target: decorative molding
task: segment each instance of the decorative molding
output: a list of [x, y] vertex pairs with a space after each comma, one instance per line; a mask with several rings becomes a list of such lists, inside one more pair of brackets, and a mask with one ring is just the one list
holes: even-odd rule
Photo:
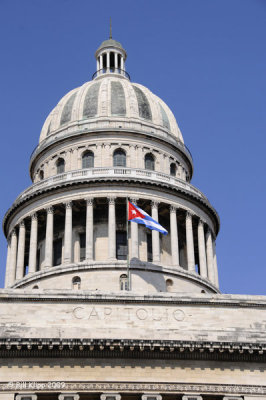
[[151, 201], [151, 204], [152, 208], [157, 209], [158, 209], [159, 202], [157, 201]]
[[58, 400], [79, 400], [80, 396], [76, 393], [63, 393], [65, 394], [60, 394], [58, 398]]
[[172, 213], [176, 213], [177, 209], [177, 207], [172, 205], [170, 205], [170, 212]]
[[184, 393], [191, 392], [196, 393], [217, 394], [234, 395], [235, 392], [238, 395], [266, 395], [266, 385], [244, 385], [203, 383], [164, 383], [152, 382], [146, 383], [140, 382], [100, 382], [78, 381], [73, 382], [57, 381], [36, 381], [32, 382], [26, 381], [12, 381], [10, 382], [4, 382], [0, 383], [0, 391], [29, 390], [48, 391], [57, 392], [63, 389], [64, 391], [93, 392], [115, 391], [116, 392], [133, 392], [168, 393]]
[[20, 394], [16, 395], [16, 396], [15, 400], [22, 400], [26, 399], [29, 400], [27, 399], [32, 400], [37, 400], [37, 395], [30, 393], [22, 393], [24, 394]]
[[116, 197], [108, 197], [109, 206], [110, 205], [115, 205], [115, 203]]
[[32, 220], [37, 220], [38, 219], [37, 214], [37, 212], [35, 212], [30, 215]]
[[[122, 358], [177, 359], [203, 360], [228, 361], [261, 362], [266, 362], [266, 344], [227, 342], [207, 342], [187, 341], [163, 340], [115, 339], [82, 339], [74, 338], [64, 339], [42, 338], [31, 338], [27, 339], [15, 338], [2, 338], [0, 341], [0, 358], [41, 357], [56, 357], [95, 358], [99, 357], [112, 358], [118, 355]], [[176, 319], [181, 317], [178, 308], [175, 312]]]
[[113, 393], [105, 393], [101, 394], [100, 399], [101, 400], [121, 400], [121, 395], [119, 393], [115, 393], [111, 392]]
[[54, 214], [54, 207], [52, 206], [50, 206], [46, 208], [47, 214]]

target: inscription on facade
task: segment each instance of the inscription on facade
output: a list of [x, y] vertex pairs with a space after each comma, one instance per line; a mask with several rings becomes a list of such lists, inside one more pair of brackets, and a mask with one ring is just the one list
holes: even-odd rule
[[173, 309], [150, 307], [112, 307], [108, 306], [104, 307], [94, 307], [78, 306], [73, 309], [73, 315], [75, 319], [82, 320], [87, 320], [100, 321], [105, 320], [110, 321], [114, 320], [129, 321], [155, 321], [170, 322], [168, 321], [177, 322], [182, 322], [185, 318], [185, 314], [183, 310], [179, 309]]

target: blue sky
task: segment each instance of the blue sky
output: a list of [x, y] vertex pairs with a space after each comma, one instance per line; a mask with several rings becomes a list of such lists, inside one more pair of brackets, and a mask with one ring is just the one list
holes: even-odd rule
[[[0, 76], [1, 136], [2, 142], [0, 164], [2, 194], [0, 200], [1, 219], [18, 194], [30, 184], [28, 166], [30, 154], [38, 142], [39, 133], [47, 115], [65, 93], [90, 79], [96, 68], [94, 54], [100, 43], [108, 37], [109, 17], [113, 19], [113, 37], [122, 43], [128, 53], [127, 68], [133, 81], [143, 84], [164, 100], [174, 112], [186, 144], [192, 152], [195, 170], [192, 183], [205, 193], [219, 213], [221, 220], [221, 229], [217, 241], [218, 262], [221, 290], [226, 293], [266, 294], [265, 229], [266, 224], [265, 217], [266, 189], [265, 185], [266, 69], [265, 41], [266, 37], [266, 0], [125, 0], [121, 1], [57, 0], [0, 0], [0, 49], [1, 53]], [[0, 287], [3, 286], [6, 252], [6, 241], [1, 231], [0, 242]]]

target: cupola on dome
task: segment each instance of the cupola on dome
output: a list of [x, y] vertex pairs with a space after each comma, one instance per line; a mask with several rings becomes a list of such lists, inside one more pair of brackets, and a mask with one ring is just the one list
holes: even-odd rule
[[183, 143], [183, 138], [173, 114], [167, 105], [158, 97], [145, 87], [139, 84], [131, 82], [125, 68], [126, 53], [121, 44], [113, 39], [108, 39], [102, 43], [97, 50], [95, 55], [97, 62], [97, 71], [93, 76], [93, 80], [88, 82], [66, 94], [59, 102], [48, 116], [43, 126], [40, 137], [40, 142], [53, 135], [63, 137], [64, 133], [76, 132], [81, 130], [122, 129], [127, 129], [147, 132], [151, 132], [160, 136], [169, 137]]

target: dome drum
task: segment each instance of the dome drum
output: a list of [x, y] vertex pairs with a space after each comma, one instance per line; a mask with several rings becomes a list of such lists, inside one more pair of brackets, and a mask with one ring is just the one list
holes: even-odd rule
[[[56, 276], [56, 286], [67, 289], [65, 274], [71, 274], [77, 271], [82, 272], [90, 290], [103, 289], [103, 282], [96, 285], [94, 278], [100, 271], [104, 271], [107, 286], [113, 290], [120, 285], [111, 285], [112, 278], [118, 269], [124, 269], [127, 251], [126, 232], [126, 199], [113, 192], [109, 197], [91, 197], [70, 200], [66, 198], [60, 203], [55, 203], [20, 216], [18, 222], [10, 227], [8, 269], [6, 286], [21, 287], [38, 284], [38, 287], [46, 288], [53, 275]], [[178, 292], [194, 290], [217, 290], [218, 282], [215, 250], [214, 249], [214, 236], [208, 224], [194, 214], [176, 206], [155, 201], [151, 204], [149, 200], [139, 199], [138, 204], [153, 216], [155, 209], [158, 214], [160, 223], [170, 231], [169, 235], [160, 239], [158, 232], [148, 230], [142, 226], [131, 224], [129, 232], [129, 259], [133, 269], [132, 276], [132, 290], [137, 292], [142, 290], [161, 291], [170, 290], [166, 286], [166, 281], [172, 280], [171, 290]], [[154, 276], [154, 282], [146, 279], [146, 274]], [[14, 256], [14, 239], [17, 249]], [[182, 284], [180, 278], [185, 279], [186, 283]], [[52, 203], [45, 200], [45, 204]]]

